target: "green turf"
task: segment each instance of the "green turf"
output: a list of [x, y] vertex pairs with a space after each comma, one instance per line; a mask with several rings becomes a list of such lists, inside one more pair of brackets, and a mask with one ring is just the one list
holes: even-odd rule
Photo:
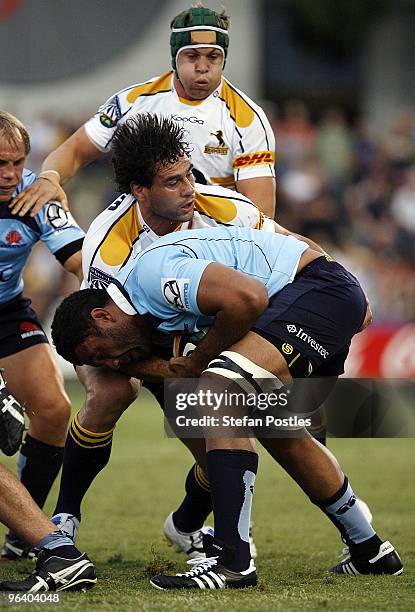
[[[78, 543], [80, 548], [87, 551], [96, 563], [99, 581], [95, 589], [85, 594], [63, 594], [58, 609], [62, 611], [151, 610], [181, 611], [185, 609], [225, 611], [326, 610], [358, 611], [363, 610], [415, 610], [414, 574], [415, 492], [413, 484], [414, 456], [414, 439], [332, 440], [329, 445], [339, 459], [356, 492], [368, 502], [375, 515], [375, 525], [381, 536], [390, 539], [399, 551], [406, 565], [401, 577], [370, 577], [352, 578], [330, 575], [326, 571], [337, 559], [341, 546], [336, 530], [271, 459], [262, 451], [254, 501], [255, 538], [259, 549], [258, 567], [260, 583], [257, 588], [244, 591], [190, 592], [177, 593], [156, 591], [148, 584], [148, 576], [154, 570], [184, 570], [184, 559], [165, 545], [160, 536], [163, 520], [182, 498], [184, 476], [191, 463], [190, 456], [178, 441], [164, 438], [160, 409], [147, 400], [135, 403], [124, 416], [117, 427], [110, 465], [97, 479], [84, 504], [82, 527]], [[2, 564], [1, 578], [21, 576], [31, 570], [31, 563]], [[76, 405], [81, 397], [76, 386], [70, 385], [69, 391]], [[53, 504], [48, 502], [47, 511], [51, 512]], [[31, 605], [32, 610], [45, 607]]]

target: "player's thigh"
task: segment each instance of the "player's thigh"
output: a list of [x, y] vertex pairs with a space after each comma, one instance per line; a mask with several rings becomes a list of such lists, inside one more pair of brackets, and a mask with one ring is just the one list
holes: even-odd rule
[[50, 406], [69, 405], [69, 400], [64, 389], [63, 377], [55, 361], [49, 343], [40, 343], [8, 356], [0, 358], [0, 367], [5, 368], [5, 378], [9, 389], [19, 402], [26, 406], [30, 417], [30, 411], [42, 411]]
[[[238, 353], [251, 362], [260, 368], [269, 372], [279, 379], [284, 384], [291, 384], [292, 378], [286, 360], [277, 347], [268, 340], [261, 336], [253, 332], [248, 332], [243, 338], [227, 349], [227, 351]], [[261, 374], [259, 370], [257, 377], [261, 379]]]

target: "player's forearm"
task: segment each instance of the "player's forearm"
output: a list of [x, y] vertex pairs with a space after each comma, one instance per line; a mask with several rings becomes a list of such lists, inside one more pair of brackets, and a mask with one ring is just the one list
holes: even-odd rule
[[155, 356], [153, 356], [147, 359], [120, 365], [119, 370], [123, 373], [147, 382], [162, 382], [167, 378], [172, 378], [173, 374], [169, 367], [169, 362]]
[[66, 260], [64, 264], [64, 268], [69, 272], [75, 275], [78, 279], [81, 285], [83, 280], [82, 257], [81, 251], [78, 251]]
[[82, 127], [56, 149], [49, 154], [43, 162], [41, 172], [46, 172], [50, 171], [58, 173], [60, 185], [63, 185], [78, 172], [79, 169], [90, 162], [101, 154], [99, 150], [89, 140], [84, 128]]
[[50, 171], [58, 173], [59, 183], [62, 187], [69, 179], [73, 177], [82, 165], [81, 160], [78, 159], [69, 148], [65, 146], [66, 142], [56, 150], [49, 154], [42, 164], [41, 173]]
[[264, 214], [273, 219], [275, 215], [276, 199], [276, 183], [274, 177], [257, 177], [254, 178], [237, 181], [236, 186], [237, 190], [251, 200]]

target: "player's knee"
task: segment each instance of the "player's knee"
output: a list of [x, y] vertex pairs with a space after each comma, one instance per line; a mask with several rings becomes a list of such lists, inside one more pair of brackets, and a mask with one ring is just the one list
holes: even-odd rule
[[60, 395], [53, 398], [39, 402], [38, 406], [28, 407], [27, 413], [30, 419], [40, 430], [56, 432], [56, 436], [66, 432], [71, 414], [71, 404], [66, 395]]
[[301, 435], [298, 437], [282, 437], [261, 439], [260, 441], [274, 459], [278, 461], [283, 460], [285, 461], [297, 456], [301, 453], [304, 446], [304, 440], [310, 439], [311, 437], [306, 430], [301, 430]]
[[87, 393], [87, 402], [91, 407], [96, 408], [104, 406], [106, 410], [113, 411], [121, 413], [137, 398], [140, 386], [138, 381], [125, 377], [107, 382], [102, 380], [97, 384], [90, 386], [86, 389]]
[[139, 392], [140, 385], [138, 381], [124, 377], [117, 380], [112, 380], [110, 384], [105, 383], [97, 385], [93, 385], [87, 388], [87, 394], [85, 403], [79, 414], [79, 420], [81, 425], [87, 429], [98, 432], [104, 431], [108, 431], [114, 427], [122, 414], [137, 397]]

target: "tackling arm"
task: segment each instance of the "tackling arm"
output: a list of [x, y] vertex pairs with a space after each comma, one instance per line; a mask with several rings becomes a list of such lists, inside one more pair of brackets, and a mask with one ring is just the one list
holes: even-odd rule
[[174, 374], [170, 368], [169, 362], [158, 357], [154, 356], [147, 359], [138, 361], [132, 361], [128, 363], [123, 363], [122, 359], [118, 360], [114, 360], [114, 369], [117, 369], [125, 374], [147, 382], [163, 382], [164, 379], [169, 378], [173, 378]]
[[236, 182], [237, 191], [249, 198], [264, 214], [273, 219], [275, 215], [276, 195], [276, 182], [274, 177], [257, 177], [241, 180]]
[[68, 204], [66, 195], [61, 186], [69, 179], [83, 166], [91, 162], [102, 153], [89, 139], [83, 126], [71, 136], [55, 150], [50, 153], [44, 161], [39, 175], [35, 182], [13, 199], [10, 205], [13, 213], [22, 215], [31, 210], [31, 216], [35, 216], [47, 201], [58, 200], [67, 211]]
[[275, 228], [275, 232], [280, 233], [287, 236], [290, 235], [306, 243], [312, 249], [323, 254], [323, 255], [327, 255], [326, 251], [319, 245], [312, 240], [299, 234], [290, 231], [274, 221]]
[[73, 273], [78, 279], [81, 284], [83, 280], [82, 259], [82, 254], [81, 249], [67, 259], [64, 264], [64, 268], [69, 272]]
[[215, 315], [214, 323], [209, 331], [190, 356], [185, 358], [181, 357], [173, 359], [169, 362], [171, 369], [178, 377], [196, 377], [206, 368], [209, 362], [221, 352], [243, 337], [250, 329], [254, 322], [266, 308], [268, 304], [268, 295], [265, 286], [259, 281], [220, 264], [212, 263], [207, 266], [202, 275], [197, 294], [198, 307], [203, 314]]

